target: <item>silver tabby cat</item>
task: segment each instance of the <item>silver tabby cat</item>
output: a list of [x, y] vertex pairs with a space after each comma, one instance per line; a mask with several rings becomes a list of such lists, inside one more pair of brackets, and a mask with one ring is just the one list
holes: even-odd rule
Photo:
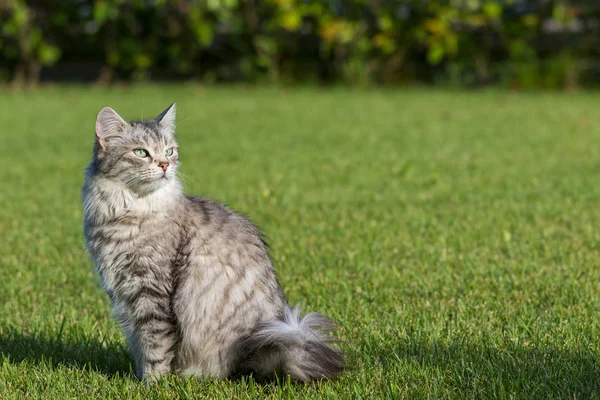
[[126, 122], [111, 108], [105, 107], [99, 112], [95, 127], [96, 139], [82, 192], [86, 246], [124, 331], [134, 359], [137, 378], [152, 380], [169, 373], [202, 377], [224, 377], [252, 373], [258, 378], [267, 378], [276, 372], [286, 374], [299, 381], [334, 377], [344, 369], [343, 354], [331, 346], [333, 325], [329, 319], [315, 312], [301, 318], [299, 309], [290, 307], [283, 294], [267, 252], [267, 246], [257, 228], [243, 216], [212, 200], [185, 195], [177, 176], [178, 152], [174, 134], [176, 113], [174, 104], [154, 119], [137, 122]]

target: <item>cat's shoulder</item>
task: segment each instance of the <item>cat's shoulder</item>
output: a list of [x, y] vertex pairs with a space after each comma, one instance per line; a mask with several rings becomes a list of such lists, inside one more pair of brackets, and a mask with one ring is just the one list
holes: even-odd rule
[[225, 204], [212, 199], [201, 196], [195, 196], [185, 195], [188, 210], [192, 212], [199, 213], [212, 222], [222, 223], [225, 222], [244, 225], [248, 224], [252, 225], [248, 217]]
[[199, 212], [203, 214], [209, 214], [215, 216], [225, 217], [235, 212], [224, 204], [206, 197], [201, 196], [197, 196], [185, 195], [185, 206], [191, 211]]
[[[216, 236], [223, 236], [236, 239], [239, 244], [246, 244], [251, 243], [259, 248], [268, 249], [265, 235], [261, 232], [260, 228], [251, 221], [249, 217], [235, 210], [220, 202], [201, 196], [192, 196], [186, 195], [187, 209], [189, 214], [197, 214], [195, 215], [189, 215], [189, 219], [202, 220], [201, 224], [206, 227]], [[202, 218], [197, 218], [198, 214]]]

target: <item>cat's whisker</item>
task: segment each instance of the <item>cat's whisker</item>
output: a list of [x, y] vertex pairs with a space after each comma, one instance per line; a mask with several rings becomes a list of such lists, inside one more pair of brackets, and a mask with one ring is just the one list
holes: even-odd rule
[[186, 183], [191, 183], [196, 184], [197, 182], [187, 175], [184, 174], [178, 171], [177, 170], [176, 174], [180, 179]]
[[132, 176], [134, 177], [127, 179], [129, 180], [124, 181], [124, 184], [125, 188], [131, 188], [136, 186], [143, 180], [138, 176]]

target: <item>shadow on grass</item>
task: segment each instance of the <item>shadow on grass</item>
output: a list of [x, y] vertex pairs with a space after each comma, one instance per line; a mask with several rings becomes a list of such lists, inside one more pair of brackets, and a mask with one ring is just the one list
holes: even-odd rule
[[53, 367], [64, 366], [69, 368], [90, 369], [111, 378], [129, 376], [133, 379], [135, 378], [132, 372], [132, 364], [126, 350], [118, 343], [101, 342], [94, 338], [83, 338], [76, 340], [50, 338], [40, 334], [24, 334], [13, 329], [3, 329], [0, 338], [0, 354], [4, 357], [8, 358], [11, 363], [32, 362], [38, 364], [47, 364]]
[[[90, 370], [104, 375], [110, 378], [119, 378], [126, 377], [137, 381], [133, 369], [133, 363], [126, 349], [119, 343], [108, 343], [99, 341], [95, 338], [85, 338], [75, 341], [47, 337], [39, 334], [26, 335], [14, 329], [0, 329], [0, 355], [8, 359], [10, 363], [16, 364], [24, 362], [49, 365], [54, 368], [62, 366], [84, 370]], [[297, 384], [284, 377], [271, 376], [261, 379], [257, 379], [249, 373], [240, 373], [226, 379], [234, 383], [248, 384], [251, 379], [254, 383], [263, 387], [270, 387], [275, 389], [288, 387]], [[212, 378], [205, 381], [211, 382]]]
[[574, 351], [560, 351], [555, 349], [518, 345], [479, 347], [471, 344], [430, 342], [417, 343], [408, 341], [394, 347], [390, 352], [380, 351], [378, 361], [386, 368], [398, 363], [411, 365], [410, 369], [417, 369], [423, 371], [429, 392], [451, 393], [451, 397], [502, 398], [506, 397], [547, 399], [552, 398], [566, 398], [587, 399], [600, 397], [600, 362], [598, 352], [590, 348], [581, 348]]

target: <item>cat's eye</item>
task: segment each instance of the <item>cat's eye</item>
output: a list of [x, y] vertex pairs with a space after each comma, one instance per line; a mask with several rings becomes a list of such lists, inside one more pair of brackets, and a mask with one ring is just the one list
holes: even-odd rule
[[135, 149], [134, 152], [135, 155], [142, 158], [148, 157], [149, 155], [147, 151], [143, 149]]
[[170, 156], [172, 155], [174, 150], [172, 149], [174, 148], [169, 148], [165, 150], [165, 154], [166, 156]]

